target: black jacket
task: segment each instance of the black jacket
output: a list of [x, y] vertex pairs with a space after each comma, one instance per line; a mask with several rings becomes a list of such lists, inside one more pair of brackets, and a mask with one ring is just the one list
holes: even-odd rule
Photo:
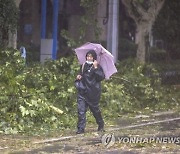
[[94, 64], [89, 64], [85, 63], [82, 71], [82, 65], [80, 71], [81, 71], [80, 73], [82, 76], [82, 83], [84, 84], [85, 88], [86, 88], [85, 93], [80, 93], [80, 95], [82, 95], [87, 99], [85, 100], [89, 103], [93, 103], [94, 105], [98, 104], [99, 100], [100, 100], [101, 90], [101, 82], [105, 77], [102, 67], [99, 64], [98, 67], [95, 69], [93, 65]]

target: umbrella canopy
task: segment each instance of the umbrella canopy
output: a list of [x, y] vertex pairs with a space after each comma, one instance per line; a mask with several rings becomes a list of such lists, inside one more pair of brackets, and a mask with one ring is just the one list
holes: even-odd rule
[[105, 79], [109, 79], [111, 75], [117, 72], [117, 70], [114, 64], [114, 59], [113, 55], [100, 44], [87, 42], [87, 43], [75, 49], [75, 52], [77, 56], [80, 63], [80, 64], [84, 64], [82, 63], [86, 62], [86, 53], [90, 50], [94, 50], [96, 52], [97, 56], [97, 60], [98, 62], [101, 66], [103, 70], [105, 75]]

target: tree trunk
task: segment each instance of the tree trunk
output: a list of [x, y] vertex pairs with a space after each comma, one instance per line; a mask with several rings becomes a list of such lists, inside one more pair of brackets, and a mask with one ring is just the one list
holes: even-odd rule
[[150, 46], [149, 37], [150, 32], [151, 32], [153, 21], [149, 21], [150, 23], [145, 22], [145, 23], [138, 24], [137, 27], [135, 42], [138, 45], [136, 57], [139, 62], [141, 63], [145, 63], [146, 61], [146, 55], [147, 55], [146, 53], [148, 50]]
[[19, 5], [22, 0], [15, 0], [16, 5], [19, 9]]
[[13, 32], [9, 31], [8, 42], [8, 47], [11, 47], [15, 49], [17, 48], [17, 31]]
[[137, 52], [136, 56], [138, 61], [142, 63], [145, 63], [145, 36], [146, 34], [142, 28], [141, 30], [141, 26], [138, 26], [137, 29], [136, 37], [135, 41], [138, 46], [137, 51]]
[[[147, 9], [143, 8], [143, 7], [139, 1], [140, 0], [121, 0], [122, 2], [126, 7], [130, 17], [134, 20], [137, 26], [136, 33], [136, 39], [135, 41], [138, 46], [137, 53], [137, 60], [142, 63], [145, 63], [146, 59], [146, 53], [148, 50], [150, 42], [149, 41], [149, 35], [151, 32], [152, 26], [159, 12], [163, 5], [165, 0], [155, 0], [147, 1], [147, 2], [150, 7]], [[144, 0], [143, 2], [145, 2]]]

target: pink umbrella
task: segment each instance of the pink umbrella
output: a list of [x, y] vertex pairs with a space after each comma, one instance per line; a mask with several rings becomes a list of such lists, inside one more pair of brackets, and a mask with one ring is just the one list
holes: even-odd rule
[[98, 62], [101, 66], [103, 70], [105, 75], [105, 79], [109, 79], [111, 75], [117, 72], [117, 70], [114, 64], [114, 60], [112, 59], [114, 59], [113, 55], [100, 44], [87, 42], [87, 43], [75, 49], [76, 54], [81, 65], [82, 64], [85, 62], [86, 62], [86, 53], [90, 50], [94, 50], [96, 52], [97, 56], [97, 60]]

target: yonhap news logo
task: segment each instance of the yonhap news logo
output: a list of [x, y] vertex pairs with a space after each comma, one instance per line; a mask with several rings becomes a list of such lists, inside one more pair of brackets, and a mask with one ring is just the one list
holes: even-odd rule
[[108, 148], [114, 145], [114, 144], [116, 140], [114, 134], [104, 134], [102, 137], [102, 144]]
[[115, 135], [110, 133], [108, 134], [104, 134], [102, 137], [102, 144], [108, 148], [112, 146], [116, 143], [127, 144], [139, 144], [137, 143], [142, 144], [142, 143], [145, 144], [151, 143], [166, 144], [180, 144], [180, 136], [174, 137], [175, 136], [171, 137], [167, 136], [157, 137], [142, 137], [136, 136], [132, 137], [134, 136], [127, 137], [129, 136], [121, 137], [115, 137]]
[[165, 137], [117, 137], [118, 144], [119, 143], [128, 143], [132, 144], [135, 143], [141, 143], [139, 144], [145, 143], [143, 144], [148, 143], [152, 143], [167, 144], [179, 144], [180, 142], [180, 137], [169, 137], [163, 136]]

